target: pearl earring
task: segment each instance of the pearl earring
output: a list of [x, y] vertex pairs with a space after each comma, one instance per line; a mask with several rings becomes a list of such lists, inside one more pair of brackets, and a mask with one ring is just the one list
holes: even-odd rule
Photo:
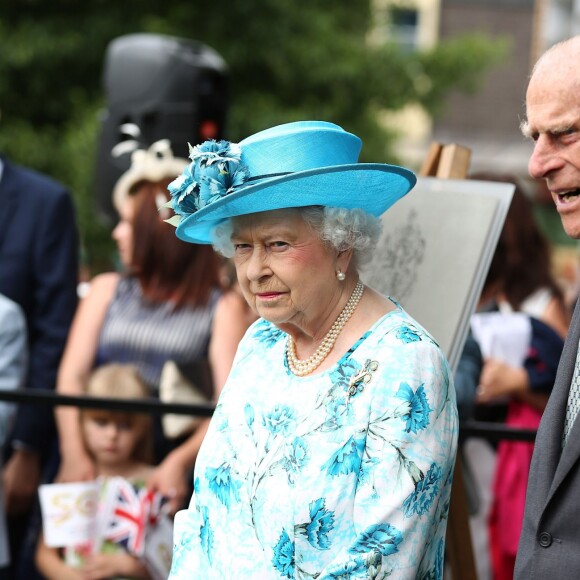
[[340, 281], [344, 281], [346, 277], [345, 273], [341, 272], [343, 271], [339, 269], [336, 274], [337, 279]]

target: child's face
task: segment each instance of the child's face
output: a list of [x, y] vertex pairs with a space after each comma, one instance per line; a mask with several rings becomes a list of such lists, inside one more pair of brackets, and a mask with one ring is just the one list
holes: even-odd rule
[[93, 456], [97, 465], [103, 467], [112, 467], [124, 465], [133, 458], [136, 446], [142, 438], [143, 434], [138, 422], [132, 421], [126, 417], [105, 412], [92, 412], [84, 415], [82, 423], [85, 441], [88, 450]]

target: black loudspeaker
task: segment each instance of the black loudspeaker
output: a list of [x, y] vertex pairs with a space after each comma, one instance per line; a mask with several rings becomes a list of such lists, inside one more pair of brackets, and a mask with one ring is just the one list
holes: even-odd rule
[[106, 103], [102, 118], [101, 133], [95, 173], [95, 192], [98, 209], [111, 224], [118, 218], [112, 203], [111, 193], [118, 178], [129, 168], [132, 149], [147, 147], [159, 139], [169, 139], [175, 156], [188, 158], [188, 142], [193, 145], [211, 138], [222, 139], [228, 103], [226, 63], [216, 51], [199, 42], [155, 34], [134, 34], [116, 38], [109, 45], [106, 52], [103, 75]]

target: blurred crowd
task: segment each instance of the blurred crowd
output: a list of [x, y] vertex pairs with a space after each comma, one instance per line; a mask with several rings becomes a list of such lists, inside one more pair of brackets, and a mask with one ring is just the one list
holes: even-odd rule
[[[461, 418], [495, 422], [511, 427], [536, 430], [553, 387], [572, 312], [572, 305], [565, 300], [563, 288], [555, 276], [550, 243], [535, 221], [531, 202], [514, 176], [491, 173], [472, 174], [474, 179], [512, 183], [515, 189], [508, 213], [489, 269], [475, 314], [471, 316], [470, 330], [455, 378], [458, 407]], [[534, 444], [526, 441], [501, 441], [498, 445], [482, 439], [467, 440], [461, 450], [472, 511], [471, 523], [478, 576], [483, 579], [512, 580], [523, 519], [528, 477]]]
[[[130, 169], [119, 179], [113, 195], [120, 219], [113, 232], [123, 270], [97, 275], [77, 300], [77, 234], [71, 197], [64, 187], [41, 175], [3, 159], [0, 192], [7, 220], [0, 238], [0, 327], [1, 331], [0, 388], [13, 389], [24, 387], [52, 390], [62, 394], [130, 398], [159, 398], [168, 402], [215, 402], [228, 375], [238, 343], [254, 317], [235, 285], [230, 266], [208, 246], [186, 244], [176, 238], [174, 228], [163, 220], [169, 218], [167, 185], [181, 173], [187, 162], [174, 157], [167, 141], [159, 141], [149, 149], [135, 151]], [[164, 511], [169, 517], [185, 506], [191, 494], [193, 465], [210, 419], [148, 416], [111, 410], [84, 410], [68, 407], [51, 407], [1, 404], [1, 434], [6, 453], [2, 479], [7, 525], [0, 530], [0, 577], [30, 579], [35, 577], [58, 578], [150, 577], [150, 572], [126, 549], [111, 550], [112, 541], [107, 539], [99, 551], [55, 548], [43, 542], [37, 489], [41, 483], [89, 482], [100, 478], [123, 477], [137, 488], [163, 497]]]

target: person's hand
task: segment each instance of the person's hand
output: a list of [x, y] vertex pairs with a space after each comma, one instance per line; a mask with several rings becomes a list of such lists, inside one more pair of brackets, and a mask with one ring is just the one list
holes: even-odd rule
[[4, 494], [4, 503], [7, 516], [12, 516], [24, 513], [30, 508], [36, 495], [40, 480], [41, 465], [40, 456], [37, 452], [30, 450], [16, 449], [4, 467], [2, 475]]
[[81, 569], [72, 567], [67, 565], [64, 569], [60, 570], [58, 576], [59, 580], [85, 580], [85, 577]]
[[481, 374], [479, 385], [476, 392], [476, 402], [485, 404], [503, 398], [515, 395], [528, 389], [528, 380], [527, 373], [523, 367], [512, 367], [501, 361], [496, 359], [489, 359], [485, 361]]
[[135, 557], [126, 553], [118, 554], [96, 554], [88, 556], [81, 569], [83, 580], [99, 580], [117, 577], [130, 578], [139, 578], [148, 579], [150, 577], [144, 565]]
[[175, 455], [169, 454], [165, 459], [154, 471], [148, 481], [148, 488], [153, 491], [160, 493], [169, 499], [167, 506], [170, 515], [174, 515], [177, 511], [183, 507], [188, 491], [187, 479], [189, 470], [187, 466]]
[[97, 474], [93, 460], [84, 452], [80, 452], [72, 456], [62, 456], [58, 472], [55, 478], [55, 482], [60, 483], [65, 483], [87, 481], [95, 480]]

